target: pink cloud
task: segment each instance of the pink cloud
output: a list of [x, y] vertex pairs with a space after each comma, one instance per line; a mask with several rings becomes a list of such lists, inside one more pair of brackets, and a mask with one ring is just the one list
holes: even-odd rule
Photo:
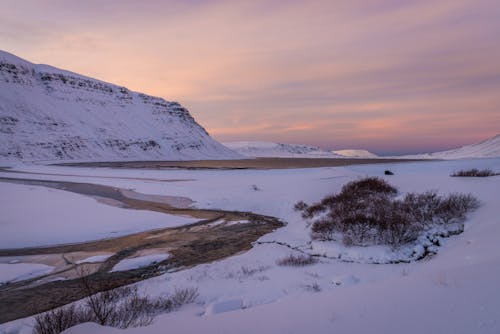
[[59, 1], [13, 3], [0, 12], [0, 36], [3, 48], [31, 61], [50, 64], [184, 103], [211, 134], [222, 140], [267, 140], [300, 142], [338, 148], [351, 146], [368, 147], [374, 150], [428, 150], [459, 145], [498, 134], [500, 121], [500, 83], [499, 4], [495, 1], [427, 1], [308, 2], [168, 1], [120, 1], [120, 6], [100, 1], [71, 2]]

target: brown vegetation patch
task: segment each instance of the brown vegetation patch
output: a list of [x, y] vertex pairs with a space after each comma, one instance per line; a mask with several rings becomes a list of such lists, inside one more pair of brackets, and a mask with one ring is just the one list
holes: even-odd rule
[[178, 168], [183, 169], [279, 169], [302, 168], [334, 167], [341, 166], [365, 164], [396, 163], [419, 161], [414, 159], [362, 159], [340, 158], [256, 158], [250, 159], [232, 160], [204, 160], [182, 161], [140, 161], [118, 162], [99, 162], [77, 163], [71, 163], [57, 164], [65, 166], [92, 167], [131, 168], [164, 169]]

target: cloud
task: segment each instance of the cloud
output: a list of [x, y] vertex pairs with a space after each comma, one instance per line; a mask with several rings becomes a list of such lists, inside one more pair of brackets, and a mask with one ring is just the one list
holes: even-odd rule
[[184, 103], [210, 133], [223, 140], [268, 140], [302, 142], [330, 147], [355, 145], [381, 151], [390, 146], [394, 149], [430, 150], [444, 143], [451, 147], [498, 133], [500, 99], [497, 95], [500, 88], [500, 46], [498, 42], [500, 4], [494, 1], [407, 1], [392, 0], [363, 2], [303, 1], [145, 1], [87, 1], [83, 2], [49, 1], [15, 2], [0, 14], [0, 37], [6, 50], [32, 61], [46, 63]]

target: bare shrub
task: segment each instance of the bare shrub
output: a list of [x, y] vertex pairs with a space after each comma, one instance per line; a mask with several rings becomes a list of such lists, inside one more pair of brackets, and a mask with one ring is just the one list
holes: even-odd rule
[[352, 181], [343, 186], [341, 193], [348, 194], [368, 194], [373, 193], [391, 195], [396, 195], [398, 192], [396, 188], [391, 185], [383, 179], [376, 177], [368, 177], [363, 179], [355, 181]]
[[124, 301], [120, 301], [116, 306], [116, 309], [111, 314], [107, 326], [110, 326], [125, 329], [125, 328], [134, 327], [146, 326], [152, 323], [154, 316], [161, 312], [156, 306], [156, 300], [141, 296], [134, 292], [133, 294], [127, 297]]
[[34, 334], [56, 334], [61, 332], [68, 328], [84, 322], [94, 322], [103, 325], [125, 329], [124, 328], [144, 326], [150, 325], [155, 316], [162, 313], [171, 312], [186, 304], [193, 303], [199, 294], [197, 288], [176, 289], [172, 295], [153, 298], [145, 296], [140, 296], [136, 286], [131, 287], [123, 287], [88, 296], [81, 305], [75, 306], [74, 304], [65, 306], [39, 315], [35, 317], [35, 321]]
[[250, 268], [242, 265], [241, 270], [242, 275], [248, 277], [253, 275], [258, 272], [258, 269], [256, 268]]
[[307, 204], [303, 201], [301, 201], [297, 202], [294, 206], [294, 210], [297, 211], [302, 211], [307, 208]]
[[335, 224], [336, 226], [335, 221], [327, 219], [320, 219], [313, 221], [311, 228], [311, 232], [313, 236], [315, 239], [326, 240], [333, 240], [335, 237], [336, 231], [338, 230], [335, 226]]
[[282, 259], [276, 261], [277, 264], [281, 266], [302, 266], [311, 265], [317, 263], [318, 261], [317, 259], [311, 256], [303, 254], [301, 254], [297, 255], [291, 254], [286, 257]]
[[327, 196], [322, 201], [309, 206], [301, 201], [294, 207], [301, 212], [303, 217], [310, 220], [312, 238], [322, 240], [341, 240], [346, 245], [366, 246], [371, 245], [389, 245], [396, 248], [416, 240], [421, 236], [423, 232], [437, 225], [444, 225], [461, 222], [465, 219], [467, 213], [479, 207], [479, 201], [469, 194], [451, 194], [447, 196], [439, 196], [436, 192], [430, 191], [421, 194], [409, 193], [401, 199], [395, 199], [398, 190], [380, 178], [368, 178], [351, 182], [343, 186], [339, 194]]
[[490, 169], [485, 169], [481, 170], [474, 168], [471, 169], [455, 171], [454, 173], [449, 176], [456, 177], [486, 177], [500, 175], [500, 173], [496, 173], [494, 172]]
[[480, 206], [480, 202], [474, 197], [470, 194], [451, 194], [447, 197], [442, 199], [439, 206], [436, 210], [436, 217], [438, 218], [438, 222], [445, 223], [456, 221], [462, 221], [465, 217], [468, 212], [476, 209]]
[[407, 216], [411, 217], [411, 219], [422, 224], [428, 224], [433, 222], [437, 212], [442, 204], [442, 200], [435, 191], [427, 191], [420, 194], [412, 193], [407, 193], [402, 201], [400, 209], [405, 212]]
[[59, 333], [75, 325], [86, 322], [91, 321], [91, 316], [84, 308], [73, 305], [68, 306], [49, 311], [45, 313], [35, 316], [35, 323], [33, 331], [34, 333], [43, 334], [52, 334]]
[[312, 283], [314, 284], [308, 284], [304, 286], [305, 290], [313, 292], [321, 292], [321, 286], [316, 282]]
[[172, 307], [170, 311], [175, 310], [183, 306], [184, 305], [190, 304], [195, 302], [195, 301], [199, 295], [198, 290], [197, 288], [186, 288], [184, 289], [176, 289], [173, 294], [169, 297], [167, 299], [171, 301]]
[[235, 275], [233, 272], [225, 276], [229, 278], [233, 278], [236, 276], [240, 279], [247, 278], [252, 276], [258, 273], [261, 273], [269, 269], [271, 267], [262, 265], [254, 268], [252, 267], [242, 266], [238, 273]]
[[325, 197], [321, 202], [312, 205], [308, 205], [302, 201], [295, 204], [294, 209], [302, 212], [303, 218], [309, 219], [314, 217], [316, 215], [329, 210], [332, 205], [342, 206], [343, 212], [351, 211], [361, 204], [355, 200], [364, 197], [379, 197], [376, 195], [383, 195], [389, 197], [397, 195], [397, 189], [381, 178], [373, 177], [369, 177], [359, 180], [350, 182], [344, 185], [339, 194]]
[[86, 300], [85, 304], [94, 318], [94, 322], [104, 326], [109, 326], [125, 328], [124, 324], [130, 325], [131, 320], [127, 318], [127, 314], [123, 311], [133, 311], [134, 306], [139, 306], [138, 300], [140, 300], [136, 286], [132, 287], [122, 287], [95, 294], [89, 295]]
[[402, 245], [415, 241], [423, 230], [423, 226], [417, 221], [412, 220], [412, 217], [407, 215], [407, 213], [403, 211], [398, 211], [397, 204], [396, 205], [388, 218], [387, 225], [381, 232], [379, 237], [373, 240], [373, 244], [388, 244], [394, 248], [398, 248]]

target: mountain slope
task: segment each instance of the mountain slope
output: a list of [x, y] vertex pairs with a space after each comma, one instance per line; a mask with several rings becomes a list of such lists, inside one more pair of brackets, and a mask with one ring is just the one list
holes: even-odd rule
[[222, 144], [239, 154], [251, 157], [285, 157], [308, 158], [343, 158], [340, 155], [320, 149], [319, 147], [314, 147], [302, 145], [277, 143], [272, 142], [252, 141], [243, 141], [239, 142], [226, 142]]
[[157, 97], [131, 91], [125, 88], [45, 65], [36, 65], [8, 53], [0, 51], [0, 160], [40, 161], [69, 160], [98, 161], [103, 160], [166, 160], [221, 159], [239, 158], [240, 156], [214, 140], [207, 133], [192, 117], [186, 109], [176, 102], [170, 102]]
[[375, 154], [366, 150], [358, 149], [345, 149], [343, 150], [339, 150], [333, 151], [333, 153], [352, 158], [367, 158], [365, 159], [374, 158], [380, 158]]
[[455, 159], [478, 158], [487, 158], [500, 157], [500, 134], [493, 137], [477, 143], [461, 147], [456, 149], [445, 151], [430, 153], [404, 156], [404, 158], [436, 159]]

